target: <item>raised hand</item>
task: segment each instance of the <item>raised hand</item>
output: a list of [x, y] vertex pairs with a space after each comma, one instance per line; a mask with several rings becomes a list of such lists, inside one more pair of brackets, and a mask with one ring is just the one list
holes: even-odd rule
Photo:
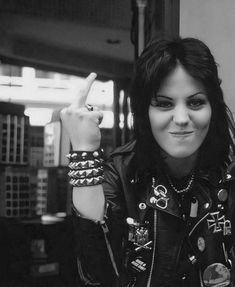
[[73, 150], [90, 151], [96, 150], [100, 147], [101, 135], [99, 125], [101, 123], [103, 116], [102, 112], [97, 110], [97, 108], [89, 109], [86, 104], [87, 98], [91, 87], [97, 75], [95, 73], [91, 73], [85, 80], [83, 85], [80, 86], [77, 94], [73, 103], [69, 107], [62, 109], [61, 114], [61, 118], [62, 122], [68, 133], [72, 144]]

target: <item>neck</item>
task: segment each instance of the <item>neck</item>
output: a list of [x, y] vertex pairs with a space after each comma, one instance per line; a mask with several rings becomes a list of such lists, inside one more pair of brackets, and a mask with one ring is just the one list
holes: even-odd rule
[[174, 158], [169, 155], [166, 155], [164, 162], [165, 162], [167, 171], [169, 174], [177, 178], [181, 178], [186, 176], [190, 174], [195, 167], [196, 165], [197, 158], [197, 154], [194, 154], [189, 157], [185, 158]]

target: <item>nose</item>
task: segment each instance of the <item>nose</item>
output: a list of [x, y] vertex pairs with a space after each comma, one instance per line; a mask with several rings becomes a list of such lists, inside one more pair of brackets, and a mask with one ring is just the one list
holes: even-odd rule
[[175, 107], [173, 116], [173, 120], [176, 125], [182, 126], [186, 126], [188, 123], [190, 119], [189, 115], [189, 111], [188, 111], [187, 107], [183, 106], [177, 106], [179, 107]]

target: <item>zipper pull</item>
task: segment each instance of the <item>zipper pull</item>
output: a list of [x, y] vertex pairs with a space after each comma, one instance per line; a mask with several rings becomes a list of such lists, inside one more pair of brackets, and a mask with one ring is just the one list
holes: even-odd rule
[[109, 230], [107, 225], [105, 221], [101, 221], [100, 223], [103, 230], [106, 234], [110, 231]]
[[198, 201], [194, 196], [191, 201], [190, 216], [190, 218], [195, 218], [197, 217], [198, 209]]

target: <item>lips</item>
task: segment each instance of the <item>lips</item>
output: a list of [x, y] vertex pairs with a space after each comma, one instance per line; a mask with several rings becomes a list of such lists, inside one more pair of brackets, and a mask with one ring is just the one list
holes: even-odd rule
[[179, 131], [177, 132], [170, 132], [170, 134], [179, 135], [184, 135], [193, 133], [193, 131]]
[[176, 137], [183, 137], [188, 136], [192, 134], [193, 134], [194, 131], [179, 131], [177, 132], [170, 132], [170, 134]]

